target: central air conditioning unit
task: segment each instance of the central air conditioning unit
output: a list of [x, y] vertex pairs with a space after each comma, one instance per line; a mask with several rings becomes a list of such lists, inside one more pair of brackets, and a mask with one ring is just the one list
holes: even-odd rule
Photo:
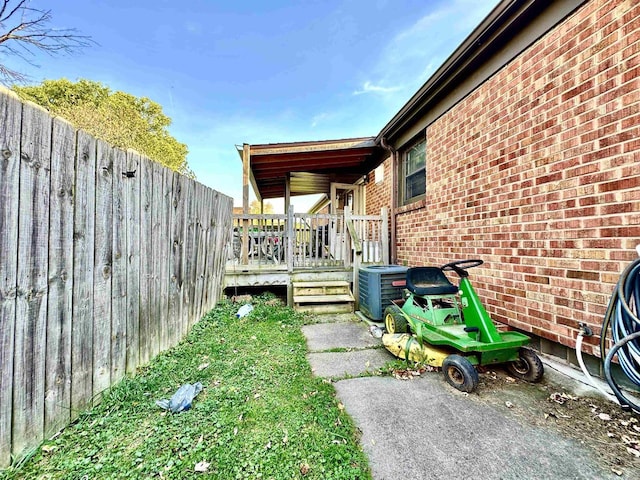
[[359, 285], [359, 308], [367, 317], [375, 321], [382, 321], [385, 308], [390, 305], [392, 300], [398, 300], [402, 299], [403, 286], [392, 286], [393, 282], [405, 280], [408, 267], [397, 265], [373, 265], [360, 268], [358, 273]]

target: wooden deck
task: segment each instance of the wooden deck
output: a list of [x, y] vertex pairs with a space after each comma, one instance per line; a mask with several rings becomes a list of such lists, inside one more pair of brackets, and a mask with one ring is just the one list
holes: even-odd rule
[[353, 294], [357, 297], [357, 272], [361, 264], [388, 264], [388, 235], [387, 216], [385, 210], [378, 216], [353, 216], [347, 208], [344, 214], [295, 214], [291, 212], [286, 215], [262, 214], [234, 215], [232, 240], [228, 248], [228, 258], [225, 274], [224, 288], [247, 287], [288, 286], [290, 303], [293, 303], [293, 284], [301, 282], [348, 282], [353, 285]]

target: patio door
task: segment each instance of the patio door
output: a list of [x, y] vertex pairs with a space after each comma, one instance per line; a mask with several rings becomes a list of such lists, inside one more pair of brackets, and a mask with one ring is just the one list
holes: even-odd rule
[[[364, 214], [365, 203], [364, 200], [364, 189], [362, 185], [357, 185], [333, 182], [330, 186], [330, 214], [343, 216], [345, 206], [351, 209], [352, 214], [356, 215], [360, 215]], [[330, 233], [330, 238], [334, 240], [330, 245], [330, 252], [333, 257], [340, 260], [344, 260], [342, 253], [346, 251], [345, 246], [347, 233], [344, 221], [331, 222]]]

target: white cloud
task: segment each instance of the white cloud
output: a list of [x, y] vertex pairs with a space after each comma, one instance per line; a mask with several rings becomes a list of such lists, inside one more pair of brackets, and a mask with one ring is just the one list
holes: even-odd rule
[[[428, 8], [424, 15], [397, 32], [379, 53], [378, 58], [372, 70], [365, 73], [367, 79], [360, 88], [353, 92], [354, 95], [369, 93], [386, 93], [385, 100], [392, 102], [404, 102], [407, 92], [415, 92], [437, 69], [472, 30], [489, 12], [498, 1], [478, 2], [474, 0], [456, 0], [442, 3], [438, 9]], [[385, 87], [385, 85], [401, 85], [401, 87]]]
[[202, 33], [203, 29], [202, 30], [202, 26], [200, 23], [196, 22], [188, 21], [190, 22], [186, 22], [185, 27], [186, 31], [189, 33], [198, 35]]
[[399, 86], [391, 87], [384, 87], [380, 85], [375, 85], [369, 81], [365, 81], [361, 89], [353, 91], [353, 95], [358, 95], [372, 93], [388, 93], [395, 92], [403, 88]]
[[312, 117], [311, 122], [311, 127], [314, 128], [320, 124], [331, 118], [332, 116], [331, 114], [324, 112], [323, 112]]

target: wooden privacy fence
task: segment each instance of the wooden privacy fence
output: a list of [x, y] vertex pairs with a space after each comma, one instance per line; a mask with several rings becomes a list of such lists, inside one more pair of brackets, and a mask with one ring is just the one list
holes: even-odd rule
[[130, 151], [124, 152], [96, 139], [30, 103], [23, 103], [7, 90], [0, 91], [0, 467], [9, 465], [12, 455], [18, 457], [73, 420], [79, 411], [92, 405], [98, 394], [164, 350], [176, 344], [196, 320], [219, 299], [232, 223], [232, 199]]

